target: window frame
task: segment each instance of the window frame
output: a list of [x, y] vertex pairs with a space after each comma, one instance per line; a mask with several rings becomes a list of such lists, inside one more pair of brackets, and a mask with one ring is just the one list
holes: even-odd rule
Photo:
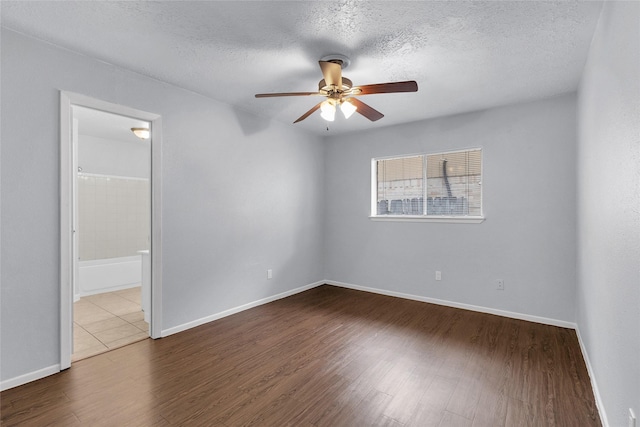
[[[426, 222], [453, 223], [481, 223], [485, 220], [484, 211], [484, 172], [483, 147], [471, 147], [471, 148], [425, 153], [417, 153], [401, 155], [385, 156], [371, 158], [371, 202], [369, 218], [374, 221]], [[421, 215], [378, 215], [378, 203], [377, 199], [378, 193], [377, 168], [378, 161], [385, 160], [400, 159], [421, 156], [423, 157], [423, 187], [426, 192], [427, 184], [427, 173], [426, 164], [428, 156], [439, 155], [443, 155], [470, 151], [481, 151], [480, 174], [480, 194], [481, 200], [480, 207], [481, 215], [429, 215], [425, 214]], [[426, 193], [423, 197], [426, 204]]]

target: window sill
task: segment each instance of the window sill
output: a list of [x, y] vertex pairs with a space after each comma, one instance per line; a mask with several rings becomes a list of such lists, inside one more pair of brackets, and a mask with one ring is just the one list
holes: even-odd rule
[[383, 216], [370, 216], [369, 218], [373, 221], [385, 221], [408, 222], [425, 222], [448, 223], [482, 223], [485, 219], [485, 217], [458, 217], [436, 216], [426, 216], [404, 215], [385, 215]]

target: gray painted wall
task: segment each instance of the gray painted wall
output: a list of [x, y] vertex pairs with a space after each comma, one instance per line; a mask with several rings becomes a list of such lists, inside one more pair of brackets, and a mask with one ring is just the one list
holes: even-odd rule
[[[321, 139], [298, 132], [293, 127], [262, 120], [205, 97], [3, 30], [1, 43], [2, 127], [1, 167], [2, 249], [1, 280], [0, 379], [5, 380], [59, 364], [59, 260], [59, 89], [66, 90], [162, 115], [163, 123], [163, 326], [163, 330], [320, 280], [322, 276], [322, 211], [324, 155]], [[274, 278], [266, 281], [266, 268], [273, 268]]]
[[[325, 204], [326, 237], [325, 242], [325, 278], [350, 284], [572, 322], [574, 318], [575, 268], [575, 189], [576, 110], [574, 94], [558, 98], [425, 121], [332, 138], [327, 141]], [[370, 219], [371, 159], [375, 157], [456, 150], [471, 147], [482, 147], [484, 168], [483, 189], [485, 222], [478, 224], [460, 224], [397, 222], [375, 222]], [[496, 291], [496, 279], [505, 279], [505, 291]], [[442, 281], [435, 281], [435, 270], [442, 271]]]
[[578, 199], [578, 265], [577, 322], [595, 377], [610, 426], [627, 426], [628, 407], [634, 409], [636, 417], [640, 416], [640, 2], [605, 2], [598, 26], [595, 33], [579, 92]]

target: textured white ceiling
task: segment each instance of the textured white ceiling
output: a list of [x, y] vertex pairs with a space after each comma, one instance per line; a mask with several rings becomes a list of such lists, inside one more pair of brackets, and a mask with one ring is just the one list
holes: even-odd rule
[[[335, 134], [464, 112], [576, 91], [601, 7], [601, 2], [541, 1], [408, 2], [320, 1], [277, 2], [273, 1], [141, 1], [4, 1], [0, 3], [3, 26], [211, 97], [245, 110], [320, 134]], [[416, 93], [370, 95], [361, 99], [386, 115], [375, 124], [356, 114], [347, 121], [337, 114], [335, 122], [328, 124], [316, 113], [301, 123], [290, 124], [321, 99], [313, 97], [255, 99], [255, 92], [314, 91], [321, 76], [317, 60], [333, 52], [351, 57], [351, 66], [343, 73], [357, 85], [416, 79], [420, 90]]]

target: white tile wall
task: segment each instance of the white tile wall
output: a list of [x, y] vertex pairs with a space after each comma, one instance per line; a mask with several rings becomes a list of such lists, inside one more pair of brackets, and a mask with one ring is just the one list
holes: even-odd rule
[[150, 194], [149, 181], [145, 179], [79, 174], [78, 179], [78, 213], [79, 255], [80, 261], [121, 257], [136, 255], [139, 250], [149, 249], [150, 217]]

